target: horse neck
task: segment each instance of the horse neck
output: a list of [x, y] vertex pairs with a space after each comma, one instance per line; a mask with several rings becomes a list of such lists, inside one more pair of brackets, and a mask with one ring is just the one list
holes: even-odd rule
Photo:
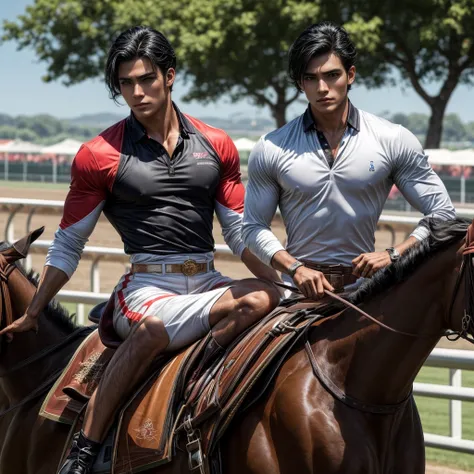
[[334, 326], [335, 339], [321, 340], [313, 346], [314, 352], [325, 362], [323, 370], [349, 395], [369, 403], [386, 404], [393, 404], [402, 400], [409, 394], [414, 380], [423, 363], [437, 342], [444, 327], [450, 300], [452, 296], [454, 263], [456, 259], [457, 244], [429, 259], [418, 268], [413, 275], [404, 282], [396, 285], [360, 307], [366, 312], [393, 328], [414, 334], [433, 334], [430, 338], [407, 336], [393, 333], [367, 320], [351, 310], [346, 310], [340, 317], [328, 322], [328, 329]]
[[31, 302], [36, 291], [36, 286], [21, 272], [19, 268], [15, 268], [10, 275], [8, 281], [8, 287], [10, 292], [12, 308], [15, 315], [19, 317], [23, 315]]
[[[1, 374], [0, 383], [3, 392], [8, 399], [13, 402], [27, 395], [50, 375], [59, 365], [59, 359], [64, 357], [64, 351], [33, 363], [24, 368], [14, 372], [9, 375], [8, 370], [47, 347], [57, 343], [64, 339], [66, 332], [56, 324], [52, 318], [48, 318], [42, 313], [39, 320], [39, 331], [37, 335], [32, 332], [15, 334], [12, 343], [3, 342], [0, 369]], [[10, 275], [8, 283], [14, 319], [21, 317], [25, 312], [31, 301], [36, 291], [36, 286], [17, 268]]]

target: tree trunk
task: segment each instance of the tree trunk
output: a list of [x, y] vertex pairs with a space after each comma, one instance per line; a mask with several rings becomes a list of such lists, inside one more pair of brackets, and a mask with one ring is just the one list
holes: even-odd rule
[[270, 106], [272, 114], [276, 122], [277, 127], [279, 128], [283, 126], [287, 123], [286, 118], [286, 111], [289, 104], [286, 99], [285, 89], [277, 92], [277, 98], [276, 102]]
[[438, 96], [432, 103], [430, 106], [431, 108], [431, 114], [429, 122], [428, 129], [425, 142], [425, 149], [436, 149], [440, 147], [441, 140], [442, 136], [443, 126], [443, 121], [449, 97], [447, 99], [443, 98], [443, 99]]

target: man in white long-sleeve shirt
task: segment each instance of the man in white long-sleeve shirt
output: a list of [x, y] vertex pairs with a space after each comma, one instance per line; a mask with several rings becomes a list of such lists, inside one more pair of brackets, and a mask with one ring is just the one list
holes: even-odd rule
[[[450, 219], [455, 217], [455, 211], [444, 185], [431, 168], [417, 138], [405, 128], [354, 107], [348, 99], [348, 92], [355, 78], [356, 49], [344, 29], [325, 21], [307, 28], [292, 45], [289, 55], [289, 73], [296, 87], [306, 95], [309, 104], [305, 113], [279, 129], [262, 137], [250, 155], [248, 171], [249, 177], [245, 201], [243, 228], [243, 240], [246, 246], [265, 263], [282, 272], [284, 281], [292, 281], [307, 297], [318, 298], [324, 295], [324, 289], [339, 290], [354, 284], [359, 277], [369, 277], [396, 259], [410, 247], [428, 236], [428, 231], [421, 223], [403, 243], [381, 252], [374, 251], [376, 225], [392, 185], [396, 185], [407, 200], [427, 217]], [[286, 250], [271, 231], [270, 224], [279, 205], [288, 237]]]

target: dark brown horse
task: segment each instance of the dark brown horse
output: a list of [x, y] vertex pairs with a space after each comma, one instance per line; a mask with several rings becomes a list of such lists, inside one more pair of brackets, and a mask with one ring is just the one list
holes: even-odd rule
[[[350, 297], [351, 301], [387, 326], [382, 327], [354, 310], [338, 308], [337, 314], [321, 322], [310, 331], [308, 341], [296, 348], [281, 368], [270, 390], [260, 402], [236, 418], [222, 442], [223, 473], [228, 474], [323, 474], [390, 474], [422, 474], [425, 468], [423, 437], [421, 425], [411, 391], [416, 374], [444, 331], [449, 328], [462, 332], [464, 336], [473, 332], [472, 320], [467, 315], [473, 307], [473, 271], [470, 254], [463, 257], [468, 221], [430, 222], [431, 239], [409, 251], [399, 262], [381, 271]], [[0, 392], [1, 409], [13, 408], [0, 417], [0, 474], [54, 473], [66, 438], [67, 427], [37, 417], [43, 395], [27, 401], [62, 366], [79, 343], [79, 339], [60, 345], [68, 337], [83, 338], [61, 313], [58, 307], [50, 307], [41, 318], [39, 334], [17, 335], [10, 345], [2, 341]], [[21, 270], [15, 268], [6, 279], [11, 297], [14, 318], [21, 316], [34, 292], [34, 286]], [[148, 471], [155, 473], [187, 473], [187, 459], [179, 453], [174, 463]], [[59, 346], [46, 356], [35, 359], [35, 355]], [[6, 274], [4, 258], [0, 257], [0, 270]], [[6, 260], [10, 264], [16, 257], [9, 255]]]

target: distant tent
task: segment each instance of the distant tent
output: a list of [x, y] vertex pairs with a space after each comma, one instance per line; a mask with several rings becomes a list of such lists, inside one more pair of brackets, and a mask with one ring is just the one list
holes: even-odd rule
[[40, 150], [42, 154], [53, 155], [63, 155], [74, 156], [78, 151], [82, 144], [82, 143], [76, 140], [70, 139], [66, 139], [51, 146], [44, 147]]
[[447, 149], [426, 149], [425, 152], [428, 156], [428, 160], [431, 165], [447, 165], [454, 164], [454, 159], [453, 152]]
[[234, 140], [234, 143], [238, 151], [251, 151], [255, 145], [257, 143], [256, 142], [246, 138], [240, 138], [236, 140]]
[[13, 154], [40, 154], [43, 147], [40, 145], [24, 141], [18, 140], [14, 140], [4, 144], [0, 144], [0, 153]]

